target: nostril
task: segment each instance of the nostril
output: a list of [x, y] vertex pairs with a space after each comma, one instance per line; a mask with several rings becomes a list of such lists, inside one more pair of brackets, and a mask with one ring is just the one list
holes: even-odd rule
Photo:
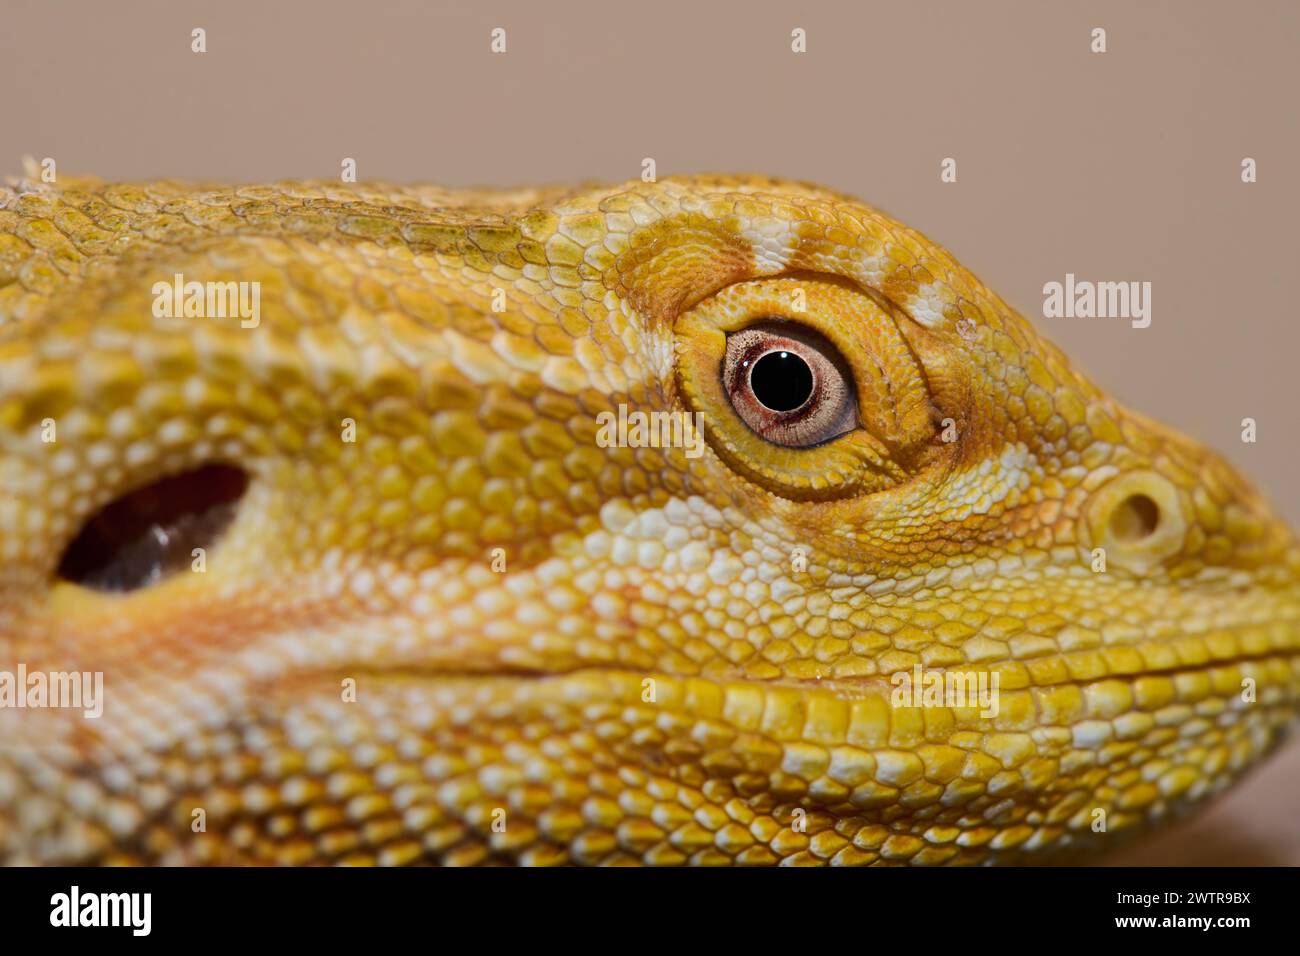
[[193, 548], [206, 548], [213, 544], [233, 519], [238, 502], [248, 486], [248, 475], [240, 468], [213, 464], [160, 480], [115, 499], [88, 520], [64, 552], [58, 568], [59, 578], [101, 591], [129, 591], [148, 586], [167, 574], [191, 563]]
[[1152, 469], [1139, 469], [1123, 473], [1093, 491], [1085, 513], [1083, 543], [1096, 559], [1095, 548], [1103, 548], [1110, 563], [1136, 574], [1146, 574], [1177, 557], [1187, 543], [1189, 531], [1188, 508], [1184, 492], [1167, 477]]
[[1111, 532], [1117, 541], [1128, 543], [1138, 542], [1152, 535], [1159, 525], [1160, 515], [1160, 508], [1150, 496], [1140, 493], [1128, 495], [1115, 509], [1110, 520]]

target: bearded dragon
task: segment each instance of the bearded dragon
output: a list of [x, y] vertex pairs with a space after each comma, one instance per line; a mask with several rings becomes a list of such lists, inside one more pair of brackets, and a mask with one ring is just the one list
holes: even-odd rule
[[[1219, 455], [1117, 404], [941, 247], [869, 206], [816, 186], [756, 177], [696, 176], [610, 186], [487, 192], [313, 181], [259, 185], [13, 181], [0, 200], [0, 672], [103, 674], [103, 716], [64, 707], [0, 707], [0, 860], [11, 863], [322, 864], [968, 864], [1073, 859], [1175, 818], [1220, 792], [1269, 751], [1295, 717], [1300, 686], [1300, 548], [1283, 522]], [[258, 290], [257, 321], [233, 307], [237, 288]]]

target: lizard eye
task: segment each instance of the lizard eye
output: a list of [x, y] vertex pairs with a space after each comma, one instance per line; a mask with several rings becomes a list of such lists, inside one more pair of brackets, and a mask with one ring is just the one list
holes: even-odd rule
[[907, 336], [914, 333], [909, 318], [847, 280], [812, 272], [742, 281], [723, 288], [676, 316], [673, 327], [678, 393], [686, 410], [703, 415], [705, 440], [726, 466], [771, 492], [795, 500], [826, 500], [874, 493], [904, 482], [931, 452], [934, 442], [933, 406], [923, 371]]
[[728, 335], [723, 368], [724, 385], [733, 408], [750, 429], [774, 444], [797, 448], [811, 447], [837, 437], [857, 427], [858, 423], [851, 371], [837, 349], [819, 333], [790, 322], [770, 320]]

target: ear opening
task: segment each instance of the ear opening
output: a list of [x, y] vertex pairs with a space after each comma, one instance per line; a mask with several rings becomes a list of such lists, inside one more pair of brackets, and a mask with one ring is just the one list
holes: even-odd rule
[[125, 592], [147, 587], [191, 562], [193, 548], [207, 548], [216, 542], [232, 521], [249, 482], [243, 469], [223, 464], [210, 464], [183, 473], [166, 477], [116, 498], [89, 519], [66, 549], [58, 566], [58, 578], [98, 591]]

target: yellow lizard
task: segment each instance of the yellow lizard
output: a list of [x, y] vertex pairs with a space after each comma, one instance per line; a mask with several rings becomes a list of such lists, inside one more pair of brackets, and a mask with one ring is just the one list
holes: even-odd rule
[[[0, 201], [0, 671], [103, 673], [103, 716], [55, 707], [0, 708], [0, 859], [8, 862], [844, 864], [1026, 862], [1070, 858], [1172, 818], [1223, 789], [1281, 738], [1300, 697], [1300, 550], [1288, 529], [1218, 455], [1117, 405], [943, 249], [865, 204], [813, 186], [762, 178], [692, 177], [606, 187], [486, 192], [313, 182], [255, 186], [14, 182]], [[219, 317], [221, 299], [157, 306], [188, 283], [251, 283], [259, 308]]]

